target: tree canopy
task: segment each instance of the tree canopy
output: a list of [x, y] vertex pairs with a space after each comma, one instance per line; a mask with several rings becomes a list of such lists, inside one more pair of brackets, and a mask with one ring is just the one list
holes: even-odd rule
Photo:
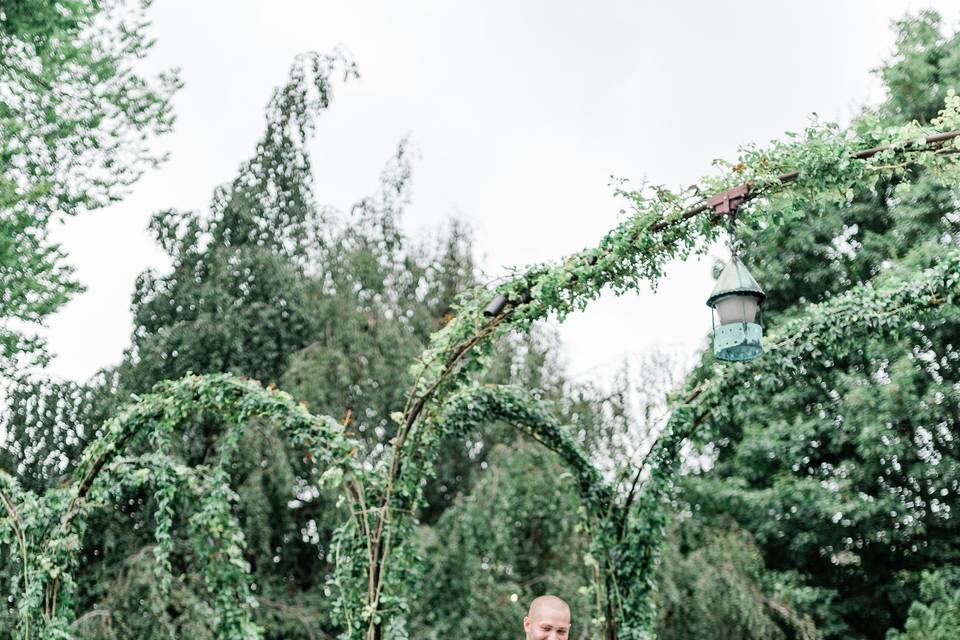
[[[173, 268], [139, 277], [133, 302], [135, 328], [123, 363], [82, 386], [24, 378], [10, 392], [0, 477], [0, 575], [11, 594], [0, 620], [21, 637], [330, 637], [374, 639], [460, 635], [465, 619], [476, 639], [499, 637], [530, 596], [559, 590], [575, 603], [577, 637], [906, 638], [949, 634], [956, 607], [954, 533], [956, 382], [951, 378], [960, 260], [955, 240], [958, 137], [931, 136], [960, 129], [960, 99], [952, 91], [960, 44], [941, 33], [937, 15], [926, 13], [898, 24], [898, 51], [879, 73], [890, 89], [887, 101], [844, 126], [818, 122], [769, 145], [745, 147], [737, 161], [685, 190], [619, 188], [631, 214], [596, 245], [555, 263], [534, 265], [491, 287], [480, 284], [468, 231], [455, 223], [419, 245], [400, 230], [411, 172], [404, 141], [388, 162], [376, 193], [342, 214], [317, 204], [306, 145], [338, 81], [356, 78], [356, 66], [345, 55], [301, 55], [269, 104], [264, 135], [234, 181], [216, 190], [209, 213], [162, 211], [150, 224]], [[705, 196], [747, 183], [752, 195], [735, 216], [751, 267], [770, 293], [766, 355], [760, 360], [723, 367], [709, 354], [673, 394], [668, 414], [659, 392], [675, 384], [668, 374], [624, 375], [610, 392], [566, 378], [542, 322], [583, 308], [607, 288], [621, 294], [658, 283], [667, 261], [707, 251], [724, 235], [724, 216], [701, 204]], [[690, 445], [700, 466], [680, 473]]]
[[43, 360], [42, 343], [31, 330], [81, 289], [60, 247], [49, 239], [50, 222], [116, 202], [143, 172], [163, 159], [150, 147], [157, 136], [169, 130], [173, 122], [170, 98], [180, 83], [175, 71], [150, 79], [138, 69], [138, 62], [151, 48], [144, 13], [147, 2], [79, 0], [51, 3], [40, 0], [3, 0], [0, 7], [0, 213], [0, 373], [10, 375], [19, 367]]
[[[802, 376], [777, 389], [764, 385], [737, 396], [736, 411], [718, 420], [709, 440], [716, 450], [715, 466], [685, 483], [686, 500], [712, 518], [733, 518], [754, 536], [771, 570], [791, 573], [816, 594], [819, 625], [835, 638], [882, 637], [888, 628], [900, 626], [926, 572], [955, 564], [958, 454], [955, 442], [957, 317], [954, 306], [944, 306], [933, 318], [919, 318], [891, 335], [871, 333], [855, 340], [840, 358], [827, 334], [812, 343]], [[772, 226], [741, 232], [757, 278], [769, 292], [768, 315], [771, 330], [806, 314], [813, 304], [828, 304], [853, 287], [868, 286], [875, 290], [939, 267], [955, 251], [958, 227], [956, 181], [912, 164], [905, 174], [855, 186], [844, 203], [814, 202], [814, 212], [785, 235]], [[925, 13], [898, 23], [897, 51], [878, 73], [887, 86], [887, 100], [857, 121], [900, 126], [937, 117], [937, 101], [956, 101], [951, 89], [960, 83], [960, 38], [943, 34], [938, 16]], [[707, 361], [698, 377], [711, 377]], [[776, 198], [769, 205], [774, 212], [782, 206]], [[910, 295], [933, 295], [919, 290]]]

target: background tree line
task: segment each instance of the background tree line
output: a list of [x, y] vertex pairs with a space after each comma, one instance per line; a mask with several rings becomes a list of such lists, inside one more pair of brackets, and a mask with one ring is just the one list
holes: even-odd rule
[[[131, 302], [135, 327], [123, 361], [82, 384], [55, 382], [25, 371], [22, 355], [43, 356], [41, 343], [6, 320], [37, 323], [80, 289], [58, 249], [44, 243], [51, 219], [105, 204], [154, 159], [145, 153], [121, 168], [107, 162], [109, 145], [89, 142], [98, 136], [122, 144], [170, 127], [169, 100], [176, 77], [131, 80], [125, 65], [148, 46], [141, 21], [127, 22], [128, 46], [115, 51], [87, 29], [116, 6], [76, 1], [67, 17], [20, 3], [0, 4], [5, 74], [23, 91], [4, 101], [1, 114], [6, 128], [0, 236], [4, 361], [8, 376], [0, 466], [36, 492], [60, 483], [105, 418], [132, 395], [187, 373], [231, 372], [282, 387], [317, 413], [336, 415], [364, 440], [367, 464], [378, 464], [395, 428], [390, 416], [413, 381], [407, 367], [447, 318], [457, 293], [482, 279], [469, 229], [456, 220], [424, 237], [412, 238], [401, 229], [413, 173], [405, 141], [400, 141], [372, 194], [343, 213], [320, 205], [306, 148], [315, 118], [331, 105], [330, 71], [351, 82], [359, 74], [351, 59], [307, 53], [297, 59], [267, 108], [264, 135], [233, 181], [216, 189], [208, 212], [160, 211], [150, 226], [172, 265], [168, 273], [141, 273]], [[661, 638], [952, 638], [960, 627], [960, 572], [957, 568], [958, 401], [956, 312], [893, 340], [868, 341], [854, 357], [771, 397], [758, 397], [715, 433], [703, 433], [691, 471], [684, 478], [659, 576]], [[578, 521], [574, 483], [553, 455], [503, 425], [493, 424], [472, 438], [450, 438], [419, 524], [420, 551], [427, 561], [410, 637], [497, 638], [516, 626], [530, 597], [549, 591], [565, 595], [578, 613], [593, 610], [586, 594], [592, 566]], [[957, 243], [957, 191], [938, 188], [919, 174], [909, 181], [871, 185], [789, 234], [745, 230], [750, 266], [768, 291], [768, 321], [774, 325], [857, 283], [893, 279], [933, 264], [944, 246]], [[330, 536], [344, 509], [324, 489], [306, 480], [308, 459], [266, 429], [252, 428], [234, 482], [255, 580], [259, 621], [270, 638], [329, 638]], [[101, 534], [85, 544], [78, 637], [206, 637], [202, 584], [191, 579], [188, 544], [172, 560], [184, 577], [162, 598], [152, 566], [152, 496], [129, 494], [95, 525]], [[559, 363], [559, 344], [546, 327], [529, 338], [503, 341], [490, 379], [538, 389], [612, 478], [631, 472], [631, 463], [663, 419], [663, 394], [679, 382], [669, 358], [652, 356], [603, 388], [570, 378]], [[960, 80], [960, 36], [944, 33], [937, 15], [927, 12], [897, 23], [897, 49], [878, 71], [887, 89], [886, 101], [868, 110], [889, 124], [931, 119]], [[50, 119], [40, 95], [69, 95], [58, 86], [104, 87], [115, 77], [131, 86], [98, 94], [100, 112]], [[110, 178], [99, 199], [77, 196], [72, 179], [59, 172], [64, 154], [78, 163], [100, 156]], [[201, 416], [181, 434], [183, 462], [201, 466], [217, 446], [218, 416]], [[54, 150], [22, 169], [31, 135]], [[590, 621], [576, 619], [574, 637], [590, 637]], [[12, 627], [10, 602], [0, 613], [0, 628]], [[81, 64], [64, 66], [56, 45]], [[705, 365], [689, 375], [709, 376]]]

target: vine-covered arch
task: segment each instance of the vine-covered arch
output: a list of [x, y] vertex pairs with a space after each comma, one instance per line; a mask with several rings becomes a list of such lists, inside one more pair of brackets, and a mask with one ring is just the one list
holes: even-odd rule
[[[162, 585], [169, 584], [174, 500], [180, 492], [192, 498], [187, 522], [196, 557], [205, 558], [204, 575], [218, 638], [258, 637], [258, 631], [250, 619], [252, 605], [242, 532], [233, 511], [235, 496], [229, 485], [229, 469], [251, 417], [271, 421], [290, 444], [312, 461], [315, 474], [333, 473], [344, 482], [354, 500], [362, 503], [367, 485], [355, 442], [345, 435], [343, 427], [332, 419], [315, 417], [285, 393], [230, 375], [189, 376], [179, 381], [162, 383], [103, 425], [103, 436], [87, 449], [74, 474], [74, 482], [65, 488], [52, 489], [41, 496], [20, 489], [12, 477], [0, 472], [0, 497], [7, 516], [0, 521], [0, 541], [16, 545], [21, 569], [9, 592], [17, 598], [19, 633], [24, 637], [68, 637], [75, 614], [72, 607], [75, 572], [88, 517], [110, 503], [110, 494], [123, 488], [151, 487], [156, 505], [155, 552]], [[176, 457], [173, 439], [178, 425], [190, 417], [204, 411], [216, 414], [226, 427], [220, 439], [217, 459], [209, 464], [188, 468]], [[136, 455], [124, 455], [134, 442], [144, 442], [147, 452]]]
[[[229, 375], [195, 376], [161, 385], [108, 423], [105, 437], [91, 447], [77, 471], [75, 485], [40, 496], [19, 489], [11, 476], [0, 473], [0, 496], [8, 516], [2, 521], [4, 540], [16, 546], [22, 560], [22, 585], [10, 592], [18, 594], [23, 636], [70, 634], [72, 578], [84, 522], [117, 488], [152, 485], [157, 499], [157, 559], [160, 572], [168, 576], [169, 506], [178, 492], [188, 492], [199, 504], [190, 520], [194, 542], [206, 546], [199, 555], [214, 559], [205, 570], [219, 638], [257, 637], [258, 629], [252, 624], [242, 534], [233, 514], [225, 472], [248, 419], [266, 417], [317, 463], [317, 473], [332, 469], [350, 499], [360, 507], [385, 488], [361, 468], [355, 457], [356, 445], [333, 419], [314, 417], [285, 394]], [[827, 348], [835, 358], [856, 347], [858, 336], [896, 332], [960, 298], [960, 253], [951, 253], [923, 276], [882, 289], [864, 285], [823, 304], [812, 305], [807, 315], [788, 324], [770, 340], [766, 359], [728, 367], [708, 384], [688, 391], [675, 407], [644, 465], [650, 471], [638, 493], [617, 496], [551, 412], [525, 390], [507, 386], [470, 385], [452, 394], [426, 430], [434, 442], [440, 433], [466, 433], [491, 420], [509, 421], [558, 454], [574, 472], [603, 579], [600, 585], [609, 638], [648, 638], [653, 618], [651, 578], [665, 523], [664, 499], [669, 498], [682, 443], [700, 426], [735, 408], [743, 384], [783, 385], [792, 375], [804, 375], [816, 364], [809, 356]], [[220, 458], [207, 469], [186, 467], [169, 452], [169, 439], [178, 424], [194, 412], [214, 409], [228, 425]], [[359, 537], [368, 535], [380, 512], [362, 507], [342, 529], [346, 549], [339, 567], [344, 578], [368, 585], [371, 550]], [[359, 634], [364, 627], [363, 591], [344, 582], [339, 598], [346, 629]], [[123, 456], [124, 449], [136, 436], [147, 437], [155, 448], [137, 456]], [[425, 463], [439, 452], [427, 449], [419, 462]], [[19, 515], [24, 513], [40, 514], [25, 522]], [[400, 521], [394, 535], [403, 534]]]
[[[908, 173], [923, 169], [947, 184], [956, 184], [960, 172], [955, 153], [960, 147], [960, 97], [951, 94], [933, 126], [886, 127], [867, 116], [853, 132], [834, 125], [813, 125], [790, 143], [775, 142], [767, 148], [749, 147], [720, 176], [705, 178], [686, 190], [672, 192], [660, 187], [617, 192], [628, 199], [634, 213], [601, 239], [597, 247], [570, 256], [556, 265], [536, 265], [498, 286], [495, 302], [489, 304], [491, 292], [481, 289], [465, 293], [454, 320], [434, 336], [429, 347], [416, 365], [417, 380], [398, 419], [400, 427], [384, 486], [380, 523], [374, 529], [374, 548], [370, 572], [373, 579], [367, 606], [378, 611], [386, 591], [390, 600], [403, 596], [390, 593], [382, 570], [404, 527], [401, 514], [410, 512], [419, 498], [421, 471], [432, 467], [424, 457], [438, 437], [437, 419], [445, 404], [485, 369], [495, 337], [510, 331], [528, 331], [533, 323], [550, 315], [562, 319], [572, 311], [582, 309], [607, 287], [619, 294], [646, 284], [655, 287], [668, 261], [704, 251], [719, 237], [722, 217], [703, 195], [721, 192], [752, 193], [752, 199], [737, 210], [739, 223], [757, 227], [799, 224], [825, 201], [847, 204], [857, 186], [872, 184], [882, 176], [909, 178]], [[846, 318], [856, 318], [862, 327], [884, 329], [891, 318], [903, 319], [891, 308], [864, 320], [863, 311], [875, 308], [870, 288], [853, 291], [853, 304], [812, 308], [811, 316], [787, 327], [792, 333], [775, 345], [783, 348], [783, 361], [768, 357], [765, 361], [778, 363], [771, 378], [781, 384], [785, 376], [803, 369], [802, 358], [812, 353], [831, 336], [831, 347], [845, 349], [835, 334]], [[641, 616], [632, 623], [610, 619], [606, 633], [611, 637], [647, 637], [652, 633], [642, 605], [624, 611], [624, 617]], [[660, 450], [673, 453], [651, 466], [663, 470], [665, 479], [671, 478], [685, 427], [677, 425], [667, 432], [679, 434]], [[718, 404], [717, 412], [731, 410], [723, 394], [724, 384], [715, 383], [691, 393], [702, 405]], [[367, 630], [367, 640], [382, 639], [387, 624], [373, 616]], [[748, 365], [739, 365], [720, 375], [719, 380], [741, 379]], [[808, 321], [823, 333], [807, 336], [803, 323]], [[806, 335], [801, 352], [793, 353], [789, 347], [799, 342]], [[817, 314], [833, 315], [825, 324]], [[891, 298], [883, 303], [896, 305], [899, 299]]]
[[[960, 289], [960, 258], [953, 253], [921, 278], [882, 289], [864, 286], [817, 306], [771, 338], [766, 359], [732, 366], [683, 397], [647, 460], [648, 475], [640, 491], [617, 497], [542, 407], [514, 390], [474, 386], [487, 364], [495, 338], [510, 331], [526, 331], [538, 320], [583, 308], [608, 286], [619, 294], [658, 281], [667, 262], [705, 249], [720, 236], [720, 217], [709, 207], [695, 206], [703, 197], [746, 182], [757, 196], [739, 211], [740, 223], [754, 226], [796, 224], [825, 197], [843, 202], [852, 188], [884, 175], [901, 174], [920, 166], [955, 185], [958, 175], [956, 136], [929, 143], [932, 135], [960, 128], [960, 99], [953, 95], [933, 127], [863, 128], [861, 138], [831, 125], [810, 127], [798, 141], [745, 150], [740, 163], [677, 194], [663, 189], [621, 191], [634, 213], [592, 248], [554, 265], [537, 265], [496, 287], [504, 303], [488, 310], [491, 292], [480, 288], [464, 294], [453, 320], [437, 333], [414, 367], [416, 382], [402, 411], [395, 414], [399, 427], [388, 464], [371, 470], [356, 458], [357, 446], [333, 418], [312, 416], [287, 395], [232, 376], [194, 376], [162, 384], [105, 424], [104, 437], [87, 449], [71, 484], [40, 496], [19, 489], [11, 477], [0, 474], [0, 496], [6, 515], [0, 522], [0, 542], [18, 549], [22, 569], [10, 591], [17, 596], [20, 636], [62, 637], [70, 635], [72, 577], [85, 519], [112, 479], [125, 483], [146, 482], [141, 471], [151, 468], [159, 513], [157, 532], [161, 570], [170, 520], [166, 511], [178, 489], [202, 494], [196, 533], [220, 541], [227, 565], [212, 564], [211, 594], [222, 620], [217, 623], [220, 638], [257, 636], [242, 587], [246, 579], [238, 530], [231, 511], [227, 471], [250, 417], [270, 418], [293, 445], [308, 453], [328, 481], [339, 482], [352, 505], [352, 517], [335, 533], [337, 605], [334, 609], [346, 638], [373, 640], [402, 634], [397, 622], [407, 610], [414, 515], [422, 502], [423, 480], [431, 474], [440, 436], [493, 416], [506, 419], [549, 442], [576, 471], [584, 503], [607, 504], [605, 517], [596, 521], [595, 539], [608, 559], [605, 571], [606, 635], [611, 638], [648, 638], [651, 634], [650, 580], [663, 532], [663, 497], [669, 496], [682, 442], [700, 425], [734, 413], [742, 385], [777, 386], [813, 365], [819, 351], [837, 357], [863, 332], [891, 332], [955, 299]], [[214, 411], [227, 425], [216, 464], [186, 472], [174, 461], [171, 433], [195, 411]], [[152, 458], [122, 458], [132, 442], [145, 437]], [[857, 157], [865, 146], [884, 148], [868, 158]], [[782, 176], [792, 171], [796, 176], [787, 189]]]
[[[581, 526], [590, 538], [590, 562], [596, 562], [593, 585], [598, 609], [592, 617], [614, 637], [618, 628], [625, 630], [619, 637], [630, 637], [629, 629], [644, 628], [654, 619], [650, 595], [653, 585], [651, 578], [659, 546], [659, 535], [664, 523], [663, 511], [660, 507], [663, 492], [650, 489], [661, 484], [660, 472], [679, 457], [679, 446], [686, 434], [673, 437], [673, 424], [688, 414], [688, 407], [674, 407], [672, 420], [654, 446], [648, 459], [656, 461], [647, 480], [647, 491], [618, 495], [616, 488], [607, 481], [590, 461], [570, 433], [544, 404], [524, 389], [505, 385], [478, 385], [463, 389], [449, 399], [437, 424], [447, 434], [466, 435], [483, 425], [496, 421], [505, 422], [517, 428], [559, 456], [573, 476], [581, 503]], [[644, 522], [644, 530], [636, 526], [636, 522]]]
[[945, 305], [953, 304], [960, 293], [960, 251], [947, 254], [937, 266], [919, 277], [882, 288], [864, 284], [826, 303], [810, 306], [805, 316], [789, 323], [771, 337], [766, 359], [721, 369], [710, 382], [689, 390], [674, 405], [671, 416], [644, 462], [647, 472], [641, 491], [617, 495], [578, 448], [574, 440], [542, 404], [524, 390], [509, 386], [477, 385], [462, 389], [450, 397], [435, 427], [447, 433], [465, 434], [492, 420], [502, 420], [520, 428], [560, 456], [574, 474], [584, 508], [584, 526], [592, 538], [592, 556], [598, 560], [600, 580], [595, 586], [602, 605], [597, 617], [605, 619], [607, 637], [649, 638], [654, 620], [652, 580], [666, 520], [666, 509], [684, 444], [698, 428], [708, 429], [714, 420], [733, 413], [750, 385], [760, 385], [771, 391], [798, 376], [806, 376], [853, 351], [867, 336], [892, 335], [931, 316]]

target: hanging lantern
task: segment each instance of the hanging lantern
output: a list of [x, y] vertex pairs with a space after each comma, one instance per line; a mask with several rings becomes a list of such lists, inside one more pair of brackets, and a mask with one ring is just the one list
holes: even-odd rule
[[743, 361], [758, 357], [763, 353], [762, 340], [762, 304], [766, 295], [735, 253], [722, 271], [713, 290], [707, 301], [707, 305], [714, 309], [719, 319], [719, 326], [713, 318], [714, 352], [717, 359], [727, 361]]

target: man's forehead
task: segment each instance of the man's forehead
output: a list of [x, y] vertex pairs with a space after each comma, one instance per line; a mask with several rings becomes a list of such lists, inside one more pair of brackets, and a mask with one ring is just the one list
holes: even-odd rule
[[569, 624], [570, 614], [569, 606], [562, 600], [554, 596], [541, 596], [533, 601], [530, 606], [529, 615], [530, 619], [544, 619], [549, 618]]
[[568, 626], [570, 623], [570, 615], [568, 611], [556, 608], [545, 607], [539, 609], [531, 619], [536, 623], [548, 623], [555, 626]]

